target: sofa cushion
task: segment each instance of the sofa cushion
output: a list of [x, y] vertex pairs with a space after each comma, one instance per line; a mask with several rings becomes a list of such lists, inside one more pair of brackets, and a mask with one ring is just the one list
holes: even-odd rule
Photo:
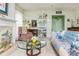
[[65, 32], [63, 37], [65, 41], [66, 41], [70, 44], [77, 48], [79, 48], [79, 32], [67, 31]]
[[56, 39], [61, 40], [59, 41], [63, 41], [63, 35], [62, 37], [61, 32], [57, 31], [59, 32], [55, 32], [56, 34]]
[[76, 32], [70, 31], [66, 31], [64, 34], [63, 39], [68, 42], [72, 45], [74, 41], [76, 41], [78, 37], [78, 33]]
[[79, 41], [74, 41], [73, 43], [74, 47], [79, 48]]

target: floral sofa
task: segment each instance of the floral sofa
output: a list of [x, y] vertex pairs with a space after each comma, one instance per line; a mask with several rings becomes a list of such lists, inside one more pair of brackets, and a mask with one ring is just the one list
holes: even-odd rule
[[59, 32], [53, 32], [52, 35], [51, 42], [57, 53], [62, 56], [78, 56], [79, 54], [79, 32], [69, 31], [64, 31], [63, 33]]

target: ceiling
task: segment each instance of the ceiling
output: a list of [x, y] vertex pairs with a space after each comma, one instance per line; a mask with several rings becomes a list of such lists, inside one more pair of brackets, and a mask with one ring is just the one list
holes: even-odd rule
[[18, 3], [15, 5], [17, 5], [23, 9], [26, 10], [39, 10], [46, 9], [44, 10], [49, 9], [78, 9], [79, 5], [79, 3]]

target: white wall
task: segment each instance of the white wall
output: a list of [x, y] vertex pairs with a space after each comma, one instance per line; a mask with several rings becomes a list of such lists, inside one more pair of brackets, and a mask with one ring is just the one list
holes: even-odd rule
[[79, 27], [79, 24], [77, 24], [77, 18], [79, 21], [79, 8], [78, 8], [75, 13], [74, 16], [75, 16], [74, 23], [74, 27]]
[[13, 3], [9, 3], [9, 5], [8, 16], [13, 20], [15, 20], [15, 4]]
[[18, 38], [18, 27], [23, 26], [24, 13], [24, 10], [16, 4], [15, 6], [16, 10], [15, 19], [17, 20], [16, 25], [16, 30], [15, 28], [16, 32], [15, 35], [16, 33], [16, 37], [18, 40], [17, 36]]
[[[48, 27], [47, 25], [48, 28], [47, 33], [48, 31], [48, 36], [51, 32], [51, 23], [52, 15], [57, 15], [55, 12], [55, 10], [33, 10], [31, 11], [26, 11], [24, 15], [25, 15], [24, 18], [26, 20], [30, 20], [34, 19], [38, 20], [39, 15], [43, 13], [47, 13], [48, 17], [48, 24], [47, 22]], [[74, 15], [78, 12], [75, 12], [75, 11], [71, 9], [72, 10], [67, 9], [69, 10], [62, 10], [62, 14], [59, 15], [65, 15], [65, 29], [66, 31], [68, 27], [71, 27], [71, 21], [74, 20], [76, 15]], [[67, 19], [70, 19], [70, 22], [67, 21]], [[76, 26], [76, 24], [73, 25]]]
[[[8, 16], [11, 20], [15, 20], [15, 4], [13, 3], [9, 3], [9, 5], [8, 9], [9, 7], [8, 12]], [[15, 33], [16, 29], [16, 21], [12, 22], [13, 23], [12, 26], [13, 24], [12, 28], [13, 34], [13, 38], [12, 43], [15, 43], [16, 37], [16, 31]]]
[[[50, 16], [52, 12], [49, 10], [50, 11], [46, 10], [42, 11], [40, 10], [36, 10], [34, 11], [26, 11], [24, 19], [27, 20], [38, 20], [39, 15], [40, 15], [44, 12], [48, 14], [47, 25], [48, 31], [47, 29], [48, 36], [51, 32], [51, 25], [50, 27], [51, 23], [51, 17]], [[49, 28], [48, 29], [48, 27], [49, 27]]]

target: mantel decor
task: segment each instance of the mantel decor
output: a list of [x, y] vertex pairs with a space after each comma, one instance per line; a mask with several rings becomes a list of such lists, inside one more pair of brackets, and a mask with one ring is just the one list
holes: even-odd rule
[[48, 15], [46, 13], [42, 13], [44, 14], [39, 15], [39, 19], [47, 19]]
[[0, 13], [6, 15], [8, 15], [8, 3], [0, 3]]

